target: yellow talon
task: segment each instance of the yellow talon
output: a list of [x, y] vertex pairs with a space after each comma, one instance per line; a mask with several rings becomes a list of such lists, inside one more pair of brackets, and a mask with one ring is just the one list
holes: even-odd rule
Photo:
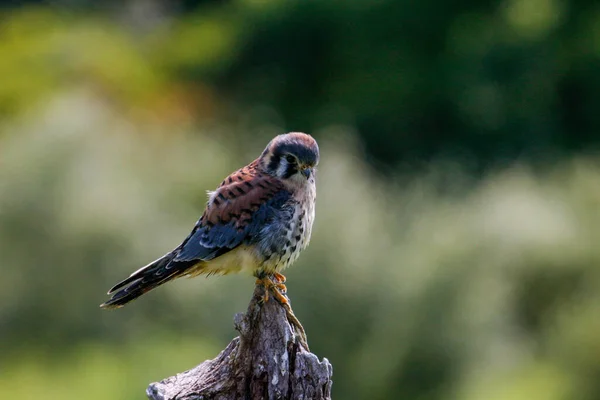
[[281, 292], [277, 289], [279, 289], [278, 286], [274, 286], [273, 289], [274, 289], [273, 292], [274, 297], [282, 304], [288, 304], [288, 300], [286, 296]]
[[269, 292], [272, 291], [273, 296], [282, 304], [286, 312], [288, 321], [292, 326], [299, 339], [300, 344], [309, 352], [305, 330], [293, 312], [288, 299], [285, 295], [287, 289], [284, 283], [287, 279], [282, 275], [274, 272], [272, 280], [270, 276], [266, 275], [256, 280], [256, 284], [264, 286], [265, 290], [263, 298], [264, 303], [268, 302], [269, 298]]
[[281, 283], [282, 284], [286, 282], [286, 277], [283, 275], [279, 273], [275, 272], [273, 275], [277, 283]]
[[284, 294], [287, 293], [287, 288], [285, 284], [281, 283], [276, 283], [275, 286], [278, 289]]
[[[257, 285], [261, 285], [265, 287], [265, 293], [263, 298], [263, 302], [268, 302], [269, 298], [269, 293], [271, 290], [273, 295], [281, 304], [288, 304], [288, 301], [284, 294], [287, 292], [287, 288], [281, 281], [278, 277], [275, 277], [276, 281], [274, 282], [270, 277], [266, 276], [265, 277], [257, 279], [256, 282]], [[283, 277], [283, 281], [285, 281], [285, 277]]]

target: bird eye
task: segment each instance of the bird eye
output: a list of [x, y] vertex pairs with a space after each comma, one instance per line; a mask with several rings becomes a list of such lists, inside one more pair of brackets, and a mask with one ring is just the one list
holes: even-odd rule
[[288, 155], [285, 156], [286, 161], [291, 164], [292, 164], [296, 162], [296, 158], [293, 156], [288, 154]]

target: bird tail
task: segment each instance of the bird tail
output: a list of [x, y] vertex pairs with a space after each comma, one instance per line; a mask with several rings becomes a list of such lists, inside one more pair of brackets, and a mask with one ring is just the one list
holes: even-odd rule
[[145, 293], [168, 281], [176, 278], [184, 274], [186, 269], [192, 264], [189, 262], [181, 262], [173, 261], [175, 255], [171, 252], [141, 268], [133, 273], [126, 279], [118, 283], [109, 290], [108, 295], [112, 294], [111, 298], [99, 306], [106, 309], [119, 308], [139, 297]]

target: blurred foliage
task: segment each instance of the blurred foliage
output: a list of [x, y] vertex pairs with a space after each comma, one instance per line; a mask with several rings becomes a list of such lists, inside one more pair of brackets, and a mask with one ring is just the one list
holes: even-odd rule
[[178, 281], [155, 290], [121, 311], [109, 312], [97, 308], [111, 284], [177, 245], [199, 216], [207, 194], [227, 173], [256, 157], [271, 137], [286, 130], [310, 131], [319, 139], [322, 155], [317, 216], [311, 247], [286, 274], [295, 310], [307, 329], [312, 350], [333, 362], [335, 399], [597, 399], [600, 395], [600, 213], [600, 161], [595, 157], [599, 128], [600, 7], [591, 1], [509, 0], [504, 2], [282, 1], [273, 0], [96, 2], [68, 1], [0, 1], [0, 249], [2, 260], [0, 286], [0, 398], [141, 398], [146, 384], [211, 358], [233, 337], [232, 315], [245, 309], [254, 281], [245, 276]]
[[162, 337], [158, 335], [151, 341], [143, 339], [120, 347], [107, 345], [100, 343], [90, 343], [74, 347], [61, 354], [60, 363], [56, 362], [56, 357], [49, 356], [38, 349], [30, 349], [20, 354], [18, 358], [10, 360], [11, 366], [0, 377], [0, 392], [4, 398], [32, 399], [37, 398], [62, 399], [127, 399], [140, 398], [140, 388], [147, 386], [149, 380], [157, 381], [164, 378], [183, 366], [190, 368], [197, 364], [197, 357], [211, 357], [219, 348], [204, 344], [196, 338], [183, 339], [172, 334]]
[[0, 88], [0, 112], [17, 112], [59, 88], [84, 83], [98, 86], [102, 92], [134, 111], [171, 116], [176, 121], [191, 119], [202, 121], [238, 120], [241, 110], [261, 109], [251, 122], [256, 124], [276, 122], [287, 130], [311, 130], [332, 124], [354, 125], [372, 159], [383, 165], [422, 167], [429, 159], [460, 157], [472, 171], [480, 171], [518, 159], [546, 165], [569, 153], [598, 148], [600, 76], [597, 72], [600, 66], [600, 7], [594, 1], [520, 0], [451, 3], [429, 0], [418, 2], [390, 1], [283, 1], [279, 0], [185, 1], [132, 0], [128, 2], [63, 1], [3, 11], [8, 16], [0, 26], [0, 73], [9, 78]]

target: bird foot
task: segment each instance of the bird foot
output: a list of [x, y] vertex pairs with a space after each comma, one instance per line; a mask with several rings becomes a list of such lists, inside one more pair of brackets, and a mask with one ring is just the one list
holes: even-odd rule
[[283, 275], [279, 273], [275, 272], [273, 275], [274, 278], [277, 283], [284, 284], [286, 281], [286, 277]]
[[[290, 302], [286, 296], [287, 291], [287, 287], [276, 276], [274, 282], [269, 276], [265, 276], [257, 279], [256, 282], [257, 285], [261, 285], [265, 287], [265, 293], [263, 297], [263, 302], [268, 302], [270, 293], [282, 304], [287, 304]], [[285, 276], [284, 279], [285, 282]]]
[[270, 276], [266, 275], [256, 280], [256, 284], [264, 286], [265, 290], [262, 300], [264, 303], [268, 302], [270, 293], [276, 298], [286, 311], [286, 316], [288, 321], [292, 327], [299, 342], [307, 351], [310, 351], [307, 342], [307, 337], [303, 326], [293, 312], [289, 300], [286, 295], [287, 289], [283, 282], [285, 282], [285, 278], [282, 274], [273, 274], [273, 280]]

